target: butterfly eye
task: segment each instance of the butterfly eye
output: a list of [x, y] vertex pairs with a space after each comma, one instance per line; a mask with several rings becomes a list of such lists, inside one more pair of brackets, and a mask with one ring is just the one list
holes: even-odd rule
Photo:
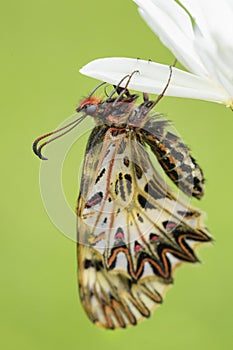
[[79, 112], [83, 112], [87, 115], [93, 116], [96, 113], [97, 109], [97, 105], [95, 104], [89, 103], [91, 104], [86, 104], [82, 106], [82, 105], [78, 107], [77, 107], [76, 111]]
[[88, 104], [90, 105], [86, 105], [83, 107], [83, 111], [84, 110], [86, 114], [91, 115], [91, 116], [95, 114], [97, 110], [97, 105], [93, 104]]

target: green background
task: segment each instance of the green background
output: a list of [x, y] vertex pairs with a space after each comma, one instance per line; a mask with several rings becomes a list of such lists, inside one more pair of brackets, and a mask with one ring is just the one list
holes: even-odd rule
[[[233, 113], [221, 105], [201, 101], [164, 98], [157, 108], [174, 121], [177, 128], [202, 166], [206, 177], [206, 196], [201, 202], [192, 203], [208, 213], [207, 223], [215, 239], [215, 244], [200, 250], [199, 255], [204, 264], [196, 266], [185, 265], [177, 271], [174, 287], [168, 291], [164, 304], [150, 318], [136, 327], [113, 332], [99, 329], [91, 324], [84, 313], [77, 295], [76, 276], [76, 248], [74, 243], [59, 232], [51, 222], [45, 211], [40, 197], [39, 178], [40, 161], [32, 154], [31, 145], [35, 137], [53, 129], [71, 114], [79, 100], [96, 86], [97, 81], [79, 74], [79, 67], [96, 58], [111, 56], [139, 57], [169, 64], [174, 60], [172, 54], [164, 47], [140, 18], [132, 1], [120, 0], [112, 2], [107, 0], [91, 1], [35, 1], [23, 0], [19, 1], [3, 1], [1, 9], [1, 87], [1, 156], [2, 162], [1, 173], [0, 312], [1, 331], [0, 340], [2, 349], [46, 350], [51, 349], [124, 349], [133, 347], [137, 349], [231, 349], [232, 337], [232, 248], [233, 238], [232, 187]], [[77, 168], [82, 160], [85, 146], [73, 147], [65, 164], [63, 177], [64, 189], [73, 208], [78, 192]]]

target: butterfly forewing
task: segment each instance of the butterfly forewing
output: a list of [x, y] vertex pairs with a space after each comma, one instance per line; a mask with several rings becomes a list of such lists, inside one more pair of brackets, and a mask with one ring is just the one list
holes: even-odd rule
[[78, 215], [78, 260], [80, 296], [84, 307], [90, 319], [98, 325], [103, 327], [112, 329], [136, 324], [142, 319], [150, 316], [151, 310], [160, 305], [167, 285], [171, 284], [173, 279], [172, 272], [175, 267], [183, 261], [197, 262], [192, 246], [192, 242], [208, 241], [209, 237], [202, 223], [201, 213], [180, 200], [178, 195], [172, 191], [164, 180], [157, 172], [147, 152], [146, 143], [152, 145], [141, 131], [125, 128], [108, 127], [101, 125], [95, 127], [89, 139], [87, 147], [77, 211]]

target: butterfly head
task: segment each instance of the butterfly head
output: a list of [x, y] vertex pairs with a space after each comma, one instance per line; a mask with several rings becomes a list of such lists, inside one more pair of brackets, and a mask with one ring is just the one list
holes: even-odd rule
[[101, 99], [97, 97], [92, 96], [87, 98], [83, 99], [76, 109], [77, 112], [81, 112], [85, 114], [86, 115], [95, 116], [98, 110], [98, 106], [101, 102]]

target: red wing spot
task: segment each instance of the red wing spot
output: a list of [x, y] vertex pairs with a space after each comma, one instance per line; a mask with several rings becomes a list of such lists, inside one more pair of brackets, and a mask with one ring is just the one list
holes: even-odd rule
[[172, 231], [177, 225], [177, 223], [170, 221], [167, 221], [163, 222], [163, 224], [164, 228], [168, 231]]
[[116, 241], [117, 240], [124, 240], [124, 234], [122, 230], [120, 229], [122, 228], [118, 228], [118, 229], [114, 237]]
[[115, 238], [114, 236], [115, 240], [124, 240], [124, 235], [122, 233], [119, 233], [115, 234]]
[[154, 242], [159, 240], [159, 236], [157, 234], [151, 233], [150, 236], [150, 241], [153, 242]]
[[127, 168], [129, 165], [129, 158], [128, 157], [124, 157], [124, 164]]
[[135, 240], [134, 249], [135, 254], [136, 253], [141, 250], [143, 249], [141, 248], [143, 248], [141, 244], [140, 244], [136, 241]]
[[88, 208], [90, 208], [96, 205], [101, 202], [103, 197], [103, 193], [101, 192], [99, 192], [97, 193], [90, 198], [87, 202], [85, 207]]

